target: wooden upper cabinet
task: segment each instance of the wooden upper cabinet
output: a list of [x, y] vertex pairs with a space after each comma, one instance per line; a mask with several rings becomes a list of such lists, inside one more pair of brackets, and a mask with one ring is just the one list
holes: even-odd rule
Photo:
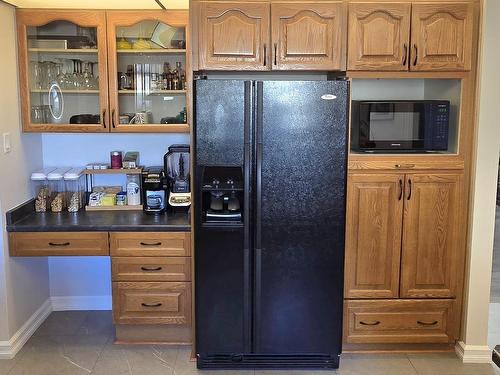
[[411, 35], [412, 43], [411, 70], [417, 71], [438, 70], [471, 70], [473, 27], [473, 4], [455, 3], [441, 4], [412, 4], [412, 26]]
[[431, 174], [415, 174], [406, 176], [406, 184], [405, 199], [401, 277], [401, 286], [400, 293], [402, 298], [453, 298], [457, 296], [463, 274], [464, 254], [463, 234], [465, 230], [462, 224], [464, 199], [462, 174]]
[[106, 16], [105, 11], [39, 10], [17, 9], [17, 26], [20, 91], [23, 132], [109, 132], [107, 63]]
[[270, 12], [268, 3], [247, 3], [241, 2], [230, 3], [206, 2], [200, 4], [199, 51], [199, 68], [207, 70], [268, 70], [272, 67], [269, 58]]
[[411, 3], [349, 3], [348, 35], [348, 70], [369, 70], [404, 71], [408, 70], [408, 54], [410, 35], [410, 23]]
[[346, 227], [345, 290], [344, 294], [346, 298], [397, 298], [399, 291], [399, 278], [402, 224], [403, 200], [403, 188], [404, 174], [353, 174], [348, 177], [348, 193]]
[[[187, 120], [190, 107], [190, 74], [188, 22], [188, 11], [182, 10], [163, 11], [159, 10], [125, 11], [106, 11], [107, 21], [109, 91], [111, 126], [111, 132], [190, 132]], [[172, 78], [168, 79], [160, 78], [163, 73]]]
[[272, 3], [271, 8], [272, 40], [273, 54], [273, 69], [284, 70], [341, 70], [343, 53], [342, 42], [342, 28], [344, 24], [344, 8], [341, 2], [323, 2], [319, 3]]

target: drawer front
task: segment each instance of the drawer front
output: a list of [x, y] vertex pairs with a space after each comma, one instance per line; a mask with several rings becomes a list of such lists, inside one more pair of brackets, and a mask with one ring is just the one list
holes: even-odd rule
[[112, 281], [191, 281], [191, 257], [112, 257]]
[[113, 315], [115, 324], [161, 324], [181, 326], [191, 326], [191, 283], [187, 282], [113, 282]]
[[456, 337], [457, 325], [454, 314], [454, 300], [365, 300], [361, 301], [345, 301], [344, 310], [344, 342], [360, 344], [373, 343], [449, 343], [454, 342]]
[[190, 236], [190, 232], [110, 232], [111, 252], [111, 256], [191, 256]]
[[107, 232], [17, 232], [9, 234], [10, 256], [109, 256], [109, 241]]

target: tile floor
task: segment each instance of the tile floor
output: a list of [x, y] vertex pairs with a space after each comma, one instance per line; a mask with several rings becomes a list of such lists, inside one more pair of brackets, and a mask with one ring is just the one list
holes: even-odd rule
[[0, 360], [0, 375], [180, 375], [208, 374], [255, 375], [301, 375], [337, 374], [344, 375], [500, 375], [500, 371], [489, 364], [462, 364], [453, 353], [440, 354], [382, 355], [343, 355], [340, 370], [334, 372], [322, 371], [197, 371], [194, 362], [190, 360], [190, 347], [153, 346], [149, 345], [119, 346], [113, 344], [113, 329], [110, 311], [100, 311], [84, 312], [53, 312], [13, 360]]

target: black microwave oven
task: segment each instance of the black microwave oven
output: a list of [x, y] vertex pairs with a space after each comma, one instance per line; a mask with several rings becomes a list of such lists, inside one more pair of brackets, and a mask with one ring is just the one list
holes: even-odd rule
[[450, 117], [450, 101], [436, 100], [395, 101], [352, 101], [351, 117], [352, 121], [351, 129], [352, 147], [353, 151], [368, 152], [440, 152], [448, 150], [449, 121]]

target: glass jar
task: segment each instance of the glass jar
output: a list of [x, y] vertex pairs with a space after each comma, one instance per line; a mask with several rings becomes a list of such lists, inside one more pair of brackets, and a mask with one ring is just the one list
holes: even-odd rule
[[66, 195], [66, 203], [68, 212], [78, 212], [84, 206], [85, 202], [85, 180], [82, 168], [73, 168], [64, 174], [64, 178]]
[[40, 170], [39, 170], [32, 173], [31, 178], [32, 183], [35, 194], [35, 212], [46, 212], [49, 208], [50, 193], [48, 180], [46, 176], [56, 168], [45, 168]]
[[49, 185], [50, 195], [50, 208], [52, 212], [62, 212], [66, 206], [65, 187], [63, 176], [70, 168], [58, 168], [48, 174], [47, 177]]

